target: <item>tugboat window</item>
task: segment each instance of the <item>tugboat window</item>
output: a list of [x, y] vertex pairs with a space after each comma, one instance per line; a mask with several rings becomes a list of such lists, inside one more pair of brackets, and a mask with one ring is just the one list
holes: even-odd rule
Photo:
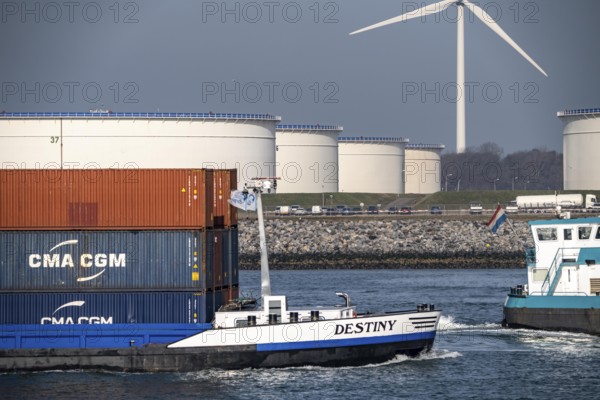
[[533, 281], [538, 282], [543, 282], [545, 279], [547, 275], [548, 271], [548, 269], [539, 269], [537, 268], [533, 270]]
[[570, 229], [564, 229], [564, 240], [572, 240], [572, 230]]
[[579, 227], [578, 229], [579, 235], [579, 239], [585, 240], [590, 238], [592, 229], [591, 227]]
[[541, 241], [557, 240], [557, 229], [555, 228], [539, 228], [537, 229], [538, 239]]
[[600, 239], [600, 226], [599, 226], [596, 233], [595, 239]]

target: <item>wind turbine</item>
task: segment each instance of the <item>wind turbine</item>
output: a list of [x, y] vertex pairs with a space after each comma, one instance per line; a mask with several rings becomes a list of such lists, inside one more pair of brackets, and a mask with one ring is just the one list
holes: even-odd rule
[[437, 3], [431, 4], [395, 17], [350, 33], [352, 35], [415, 18], [423, 17], [441, 12], [453, 4], [457, 6], [457, 77], [456, 81], [457, 87], [457, 120], [456, 118], [457, 136], [457, 153], [463, 153], [466, 147], [465, 122], [465, 73], [464, 50], [464, 12], [463, 7], [467, 8], [488, 27], [505, 41], [531, 64], [545, 76], [548, 76], [544, 70], [521, 48], [513, 41], [487, 12], [478, 6], [466, 0], [444, 0]]

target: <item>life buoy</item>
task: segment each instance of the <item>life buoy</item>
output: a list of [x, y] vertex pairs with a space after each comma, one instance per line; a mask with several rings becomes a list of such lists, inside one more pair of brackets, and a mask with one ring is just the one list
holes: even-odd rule
[[356, 318], [357, 316], [357, 314], [355, 310], [353, 310], [353, 318]]

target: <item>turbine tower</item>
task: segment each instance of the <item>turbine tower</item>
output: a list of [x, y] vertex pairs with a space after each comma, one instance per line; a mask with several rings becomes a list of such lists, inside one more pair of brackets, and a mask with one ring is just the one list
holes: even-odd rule
[[513, 41], [485, 10], [467, 0], [444, 0], [437, 3], [432, 4], [364, 28], [351, 33], [353, 35], [388, 25], [419, 17], [423, 17], [441, 12], [453, 4], [457, 5], [457, 78], [456, 82], [457, 88], [457, 99], [456, 138], [457, 142], [456, 147], [457, 153], [464, 153], [466, 146], [465, 123], [465, 73], [464, 50], [464, 6], [468, 9], [480, 20], [488, 27], [505, 41], [531, 64], [545, 76], [548, 76], [544, 70], [522, 49]]

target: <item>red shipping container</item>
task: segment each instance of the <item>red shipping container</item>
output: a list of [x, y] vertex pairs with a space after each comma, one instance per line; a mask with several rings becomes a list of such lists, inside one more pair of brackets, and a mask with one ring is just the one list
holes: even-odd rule
[[219, 228], [237, 226], [238, 222], [237, 217], [237, 209], [229, 204], [230, 194], [231, 190], [237, 190], [237, 170], [234, 169], [230, 170], [214, 170], [214, 191], [213, 195], [214, 205], [214, 227]]
[[200, 229], [213, 227], [213, 170], [175, 169], [87, 169], [83, 170], [0, 170], [0, 230], [11, 230], [128, 229]]

